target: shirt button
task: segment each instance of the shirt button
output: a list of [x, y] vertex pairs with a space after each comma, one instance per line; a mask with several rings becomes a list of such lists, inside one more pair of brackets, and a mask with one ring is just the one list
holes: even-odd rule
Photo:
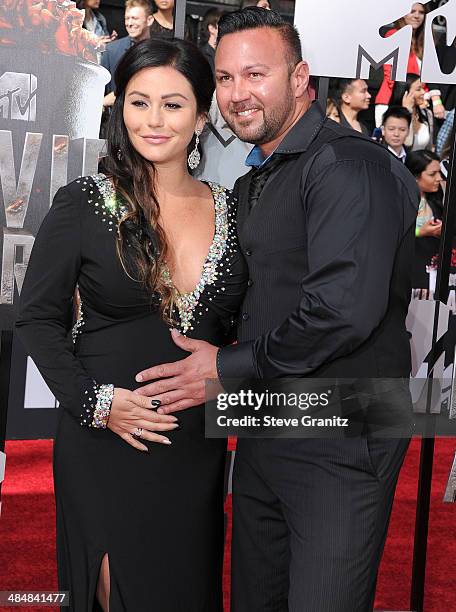
[[249, 314], [247, 313], [243, 313], [242, 318], [245, 322], [246, 321], [249, 319]]
[[252, 251], [249, 249], [248, 248], [245, 252], [246, 257], [247, 256], [251, 256], [252, 255]]
[[247, 283], [248, 287], [251, 287], [254, 283], [255, 282], [251, 279], [249, 279]]

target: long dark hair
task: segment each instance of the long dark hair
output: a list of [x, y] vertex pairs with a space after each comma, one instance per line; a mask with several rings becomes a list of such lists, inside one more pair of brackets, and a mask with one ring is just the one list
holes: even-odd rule
[[438, 155], [432, 151], [423, 149], [409, 152], [406, 158], [405, 163], [406, 166], [415, 178], [420, 178], [419, 177], [426, 169], [428, 165], [434, 161], [441, 161]]
[[[425, 26], [425, 20], [423, 23], [415, 30], [413, 30], [412, 41], [412, 45], [411, 50], [416, 54], [418, 58], [423, 59], [424, 44]], [[405, 18], [401, 18], [395, 22], [395, 28], [400, 29], [406, 25]], [[427, 13], [427, 7], [423, 3], [419, 2], [415, 2], [412, 4], [421, 4], [424, 10], [425, 14]]]
[[[410, 91], [412, 84], [418, 80], [420, 80], [420, 76], [413, 73], [408, 73], [405, 82], [395, 81], [393, 89], [390, 104], [392, 106], [402, 106], [403, 102], [403, 98], [406, 93]], [[415, 106], [416, 111], [418, 119], [421, 123], [429, 123], [427, 115], [425, 111], [419, 107]]]
[[[169, 66], [181, 73], [191, 84], [197, 103], [197, 114], [205, 114], [209, 112], [214, 90], [214, 80], [210, 64], [192, 42], [177, 39], [169, 40], [152, 37], [131, 47], [121, 60], [115, 73], [116, 97], [107, 131], [108, 155], [105, 164], [107, 173], [112, 179], [117, 190], [125, 201], [128, 211], [119, 224], [117, 247], [118, 254], [125, 271], [133, 278], [143, 283], [151, 292], [160, 298], [160, 309], [164, 319], [170, 321], [175, 295], [175, 291], [163, 275], [163, 271], [169, 250], [164, 231], [159, 222], [160, 208], [156, 195], [154, 165], [137, 152], [130, 142], [123, 118], [123, 111], [126, 88], [132, 77], [142, 69]], [[189, 150], [195, 146], [194, 138], [189, 145]]]
[[[437, 161], [440, 162], [440, 157], [431, 150], [420, 150], [412, 151], [408, 153], [405, 161], [405, 165], [417, 180], [420, 176], [433, 161]], [[435, 213], [437, 210], [441, 215], [443, 204], [443, 191], [440, 186], [438, 191], [434, 193], [426, 193], [426, 199]]]

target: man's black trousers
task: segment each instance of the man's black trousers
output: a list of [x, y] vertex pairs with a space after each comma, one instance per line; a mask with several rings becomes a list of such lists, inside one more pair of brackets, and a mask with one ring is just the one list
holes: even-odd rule
[[369, 612], [373, 610], [377, 573], [385, 541], [398, 475], [409, 444], [409, 439], [384, 439], [359, 437], [346, 439], [242, 439], [238, 441], [233, 478], [232, 606], [232, 612]]

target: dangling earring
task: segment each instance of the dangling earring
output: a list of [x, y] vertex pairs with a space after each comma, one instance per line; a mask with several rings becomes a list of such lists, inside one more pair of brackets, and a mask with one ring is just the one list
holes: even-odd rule
[[120, 162], [121, 161], [123, 157], [120, 147], [117, 151], [117, 158]]
[[199, 138], [199, 134], [200, 133], [196, 132], [196, 137], [195, 146], [193, 150], [191, 152], [188, 158], [188, 166], [189, 166], [191, 170], [193, 170], [197, 168], [201, 160], [201, 156], [199, 150], [198, 151]]

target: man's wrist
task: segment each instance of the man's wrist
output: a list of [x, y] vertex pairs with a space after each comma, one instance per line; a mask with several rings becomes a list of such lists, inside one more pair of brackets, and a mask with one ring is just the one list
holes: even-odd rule
[[257, 378], [257, 374], [254, 360], [253, 345], [253, 341], [249, 341], [230, 345], [219, 349], [217, 353], [216, 362], [217, 374], [220, 381], [225, 388], [225, 381], [236, 379], [240, 379]]

